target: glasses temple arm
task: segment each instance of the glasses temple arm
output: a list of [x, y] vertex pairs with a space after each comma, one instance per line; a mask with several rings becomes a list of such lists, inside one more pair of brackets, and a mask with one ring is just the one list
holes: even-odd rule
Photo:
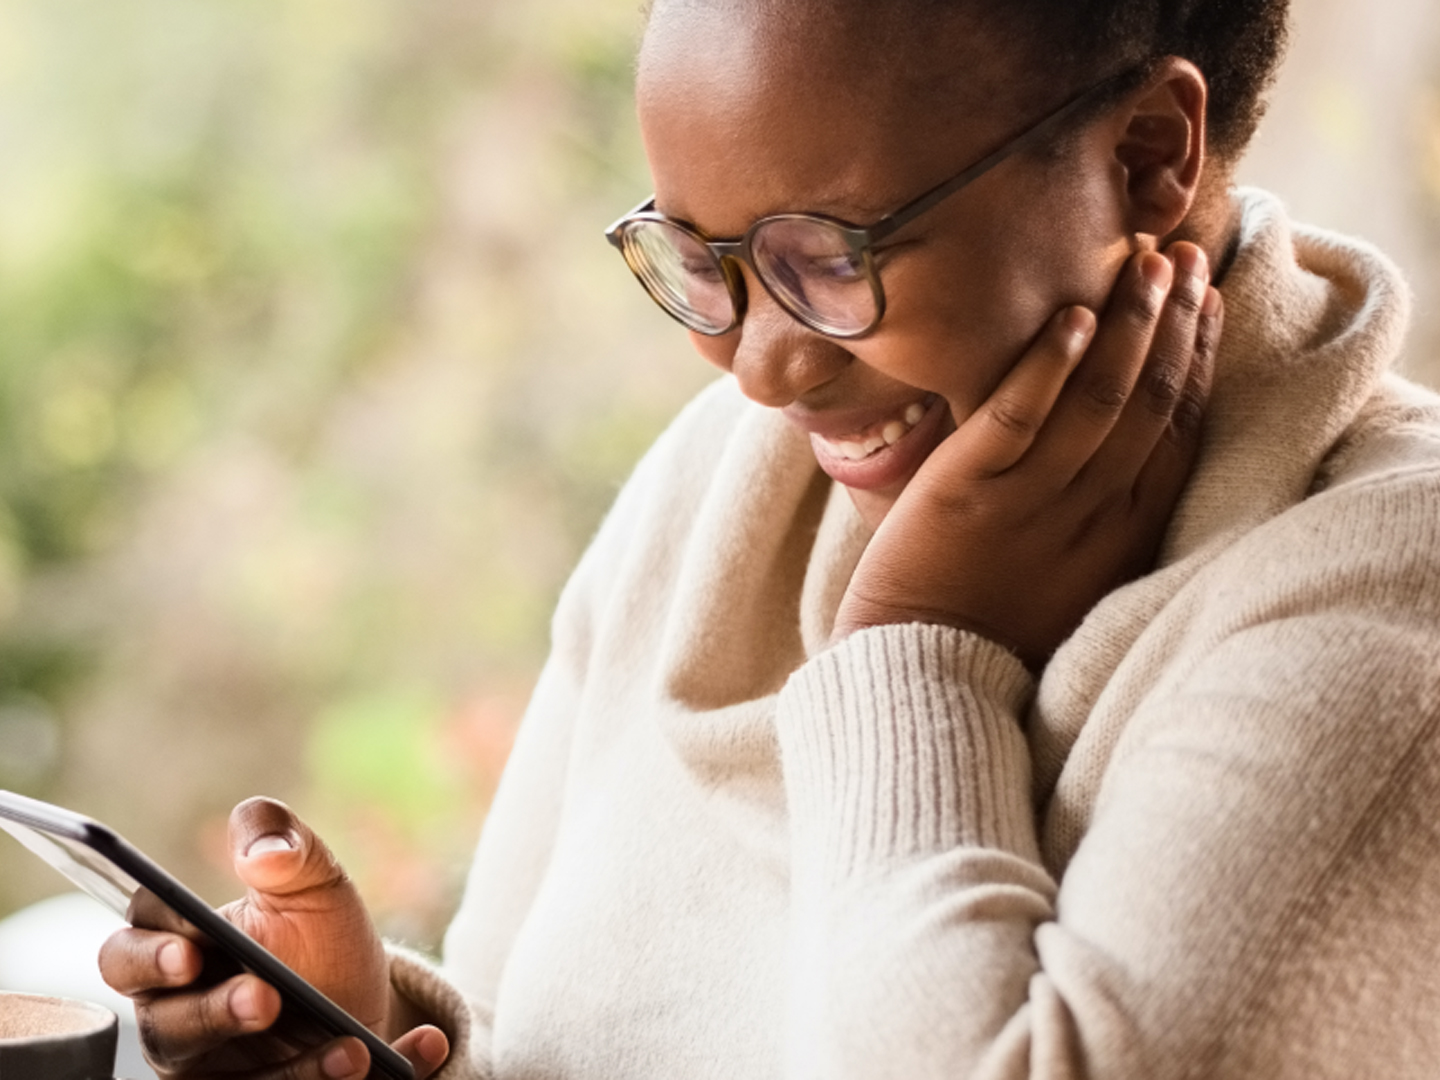
[[898, 230], [957, 191], [976, 180], [1014, 154], [1027, 150], [1050, 134], [1057, 126], [1106, 89], [1134, 72], [1127, 71], [1088, 88], [1061, 106], [1030, 129], [1006, 143], [959, 174], [941, 183], [906, 206], [876, 223], [867, 230], [870, 242], [876, 243]]

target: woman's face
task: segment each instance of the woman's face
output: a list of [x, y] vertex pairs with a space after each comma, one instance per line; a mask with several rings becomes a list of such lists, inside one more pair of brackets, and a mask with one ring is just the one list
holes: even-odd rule
[[[655, 12], [642, 49], [637, 91], [640, 120], [660, 210], [714, 237], [739, 237], [757, 218], [783, 211], [815, 211], [864, 225], [872, 223], [987, 154], [1081, 88], [1061, 85], [1039, 106], [1021, 104], [1006, 55], [952, 19], [934, 32], [843, 24], [821, 3], [788, 4], [782, 16], [761, 14], [758, 5], [663, 5]], [[821, 468], [849, 489], [863, 516], [876, 525], [934, 446], [982, 403], [1052, 315], [1065, 304], [1102, 305], [1120, 265], [1135, 246], [1120, 222], [1123, 174], [1101, 136], [1070, 139], [1060, 161], [1014, 156], [907, 227], [876, 251], [888, 308], [879, 326], [860, 340], [838, 341], [806, 329], [783, 311], [746, 269], [747, 312], [741, 326], [720, 337], [691, 336], [705, 359], [734, 374], [747, 396], [778, 409], [810, 435]]]

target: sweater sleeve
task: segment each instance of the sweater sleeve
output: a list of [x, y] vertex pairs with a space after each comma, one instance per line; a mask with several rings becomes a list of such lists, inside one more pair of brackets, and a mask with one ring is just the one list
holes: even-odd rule
[[1318, 559], [1325, 581], [1307, 580], [1278, 558], [1244, 596], [1226, 598], [1233, 619], [1184, 671], [1171, 673], [1137, 708], [1109, 765], [1085, 837], [1057, 883], [1038, 857], [1028, 754], [1019, 716], [1030, 686], [1020, 665], [994, 645], [950, 628], [914, 625], [866, 629], [811, 660], [785, 686], [777, 714], [792, 821], [792, 941], [786, 1077], [1045, 1078], [1431, 1075], [1440, 1045], [1433, 1018], [1440, 1003], [1431, 945], [1440, 937], [1440, 834], [1433, 808], [1440, 769], [1440, 558], [1417, 542], [1379, 557]]
[[1030, 977], [1039, 969], [1032, 944], [1035, 927], [1054, 916], [1055, 884], [1040, 866], [1029, 791], [1029, 756], [1016, 716], [1032, 686], [1020, 662], [992, 642], [940, 626], [908, 625], [862, 630], [800, 668], [780, 695], [778, 721], [792, 824], [792, 965], [787, 1033], [787, 1077], [892, 1077], [961, 1076], [981, 1061], [1025, 1003]]

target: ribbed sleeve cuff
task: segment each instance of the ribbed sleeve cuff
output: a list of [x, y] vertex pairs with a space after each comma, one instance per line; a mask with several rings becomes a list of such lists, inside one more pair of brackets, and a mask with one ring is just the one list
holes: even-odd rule
[[450, 1055], [440, 1070], [432, 1075], [432, 1080], [485, 1080], [491, 1075], [484, 1063], [488, 1058], [487, 1054], [477, 1055], [472, 1044], [473, 1025], [471, 1009], [462, 993], [448, 981], [428, 959], [402, 947], [389, 943], [390, 975], [392, 986], [413, 1004], [421, 1015], [444, 1031], [450, 1043]]
[[1034, 691], [1034, 681], [1019, 660], [998, 645], [970, 633], [943, 626], [912, 624], [865, 629], [812, 659], [793, 674], [779, 697], [777, 719], [797, 862], [819, 859], [821, 876], [832, 881], [930, 853], [965, 846], [997, 848], [1037, 861], [1038, 853], [1031, 796], [1029, 752], [1017, 717]]

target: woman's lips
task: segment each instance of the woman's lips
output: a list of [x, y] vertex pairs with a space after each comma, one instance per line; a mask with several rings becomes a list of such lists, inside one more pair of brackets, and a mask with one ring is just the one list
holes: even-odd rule
[[852, 434], [841, 436], [823, 434], [814, 429], [827, 426], [820, 415], [798, 423], [810, 432], [813, 451], [822, 470], [839, 483], [857, 490], [877, 490], [892, 487], [908, 480], [944, 437], [948, 409], [944, 399], [937, 395], [929, 395], [923, 400], [909, 405], [896, 414], [881, 418]]

